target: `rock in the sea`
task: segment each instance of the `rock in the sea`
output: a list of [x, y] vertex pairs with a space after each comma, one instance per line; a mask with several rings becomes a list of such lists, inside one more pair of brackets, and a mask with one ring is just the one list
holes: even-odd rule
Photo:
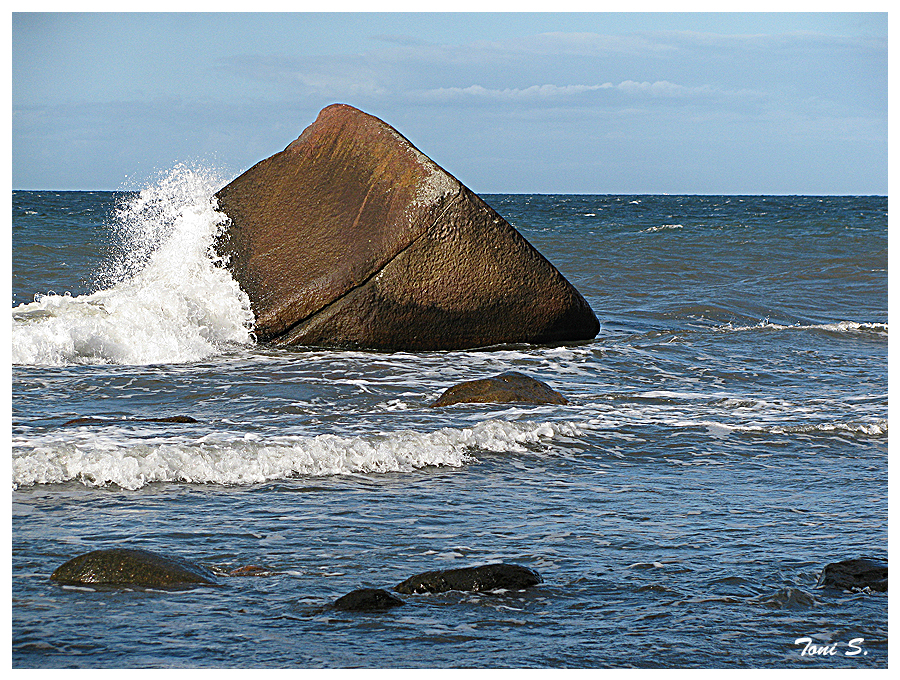
[[323, 109], [314, 123], [284, 150], [257, 164], [216, 193], [219, 208], [231, 219], [215, 247], [250, 300], [255, 317], [255, 334], [260, 341], [283, 345], [341, 346], [393, 350], [428, 350], [457, 349], [508, 343], [551, 343], [592, 339], [599, 331], [599, 321], [581, 294], [500, 215], [383, 121], [347, 105], [336, 104]]
[[234, 577], [263, 576], [268, 576], [278, 573], [265, 567], [254, 565], [246, 565], [241, 567], [235, 568], [227, 572], [227, 576]]
[[116, 425], [125, 424], [133, 422], [176, 423], [198, 423], [199, 421], [192, 417], [188, 416], [170, 416], [168, 417], [132, 418], [117, 419], [90, 417], [81, 417], [73, 419], [63, 423], [62, 427], [77, 425]]
[[427, 572], [409, 578], [396, 586], [394, 590], [401, 593], [439, 593], [452, 590], [465, 591], [522, 590], [544, 581], [537, 572], [520, 565], [499, 563], [480, 566]]
[[568, 404], [567, 399], [543, 382], [517, 372], [507, 372], [494, 377], [464, 382], [448, 388], [430, 407], [441, 407], [459, 403], [518, 403], [545, 404]]
[[353, 591], [337, 599], [332, 605], [336, 609], [347, 611], [381, 611], [406, 604], [403, 600], [383, 589], [367, 588], [361, 588]]
[[82, 584], [120, 586], [132, 585], [144, 587], [175, 587], [190, 584], [216, 584], [216, 577], [209, 569], [184, 559], [167, 556], [145, 550], [116, 548], [93, 551], [73, 558], [56, 569], [50, 578], [63, 584]]
[[888, 587], [888, 563], [871, 559], [863, 558], [861, 559], [852, 559], [826, 565], [817, 583], [817, 587], [832, 587], [847, 590], [862, 589], [867, 587], [873, 591], [886, 592]]

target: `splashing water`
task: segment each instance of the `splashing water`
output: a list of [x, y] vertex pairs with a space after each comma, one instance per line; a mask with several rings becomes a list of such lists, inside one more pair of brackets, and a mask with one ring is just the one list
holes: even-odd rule
[[179, 165], [152, 186], [120, 204], [113, 227], [120, 245], [110, 265], [96, 278], [102, 290], [83, 296], [38, 295], [34, 302], [12, 308], [12, 360], [14, 364], [49, 365], [112, 363], [135, 365], [191, 362], [215, 355], [234, 345], [251, 343], [253, 318], [248, 297], [240, 289], [213, 250], [213, 243], [228, 218], [217, 210], [213, 193], [223, 182], [211, 172]]

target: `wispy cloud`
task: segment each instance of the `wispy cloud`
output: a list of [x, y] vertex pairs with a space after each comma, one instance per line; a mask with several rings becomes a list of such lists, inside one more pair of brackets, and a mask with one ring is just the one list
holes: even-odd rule
[[552, 99], [562, 99], [586, 93], [610, 90], [637, 96], [666, 97], [682, 97], [696, 95], [709, 95], [714, 91], [707, 85], [696, 87], [688, 87], [667, 81], [641, 82], [627, 80], [616, 84], [609, 82], [591, 85], [577, 84], [560, 86], [552, 84], [535, 85], [524, 88], [487, 88], [477, 84], [466, 87], [444, 87], [422, 91], [419, 95], [422, 99], [440, 101], [462, 100], [477, 98], [522, 102], [527, 101], [546, 101]]
[[378, 64], [359, 56], [341, 55], [318, 59], [293, 57], [284, 55], [242, 55], [225, 59], [219, 59], [219, 71], [257, 83], [275, 84], [284, 94], [295, 94], [343, 98], [352, 97], [382, 97], [391, 93], [393, 88]]
[[372, 39], [381, 42], [408, 47], [415, 46], [424, 46], [428, 44], [428, 42], [422, 39], [412, 36], [396, 34], [379, 34], [371, 36]]
[[[221, 71], [257, 83], [278, 83], [284, 93], [346, 99], [360, 96], [361, 103], [401, 101], [441, 103], [512, 102], [529, 103], [574, 101], [579, 97], [604, 93], [664, 100], [699, 98], [763, 97], [791, 78], [789, 73], [746, 68], [750, 55], [767, 49], [767, 60], [778, 64], [778, 54], [790, 55], [790, 49], [768, 37], [729, 37], [682, 33], [612, 36], [589, 33], [544, 33], [516, 41], [476, 42], [459, 46], [434, 44], [403, 35], [372, 36], [386, 44], [363, 54], [306, 56], [245, 54], [220, 60]], [[593, 78], [572, 82], [573, 73]], [[808, 81], [805, 87], [816, 88], [815, 82]]]

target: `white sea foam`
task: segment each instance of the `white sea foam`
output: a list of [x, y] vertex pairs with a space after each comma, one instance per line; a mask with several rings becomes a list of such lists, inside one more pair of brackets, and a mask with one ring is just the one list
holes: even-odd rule
[[799, 323], [792, 325], [787, 325], [771, 323], [767, 318], [754, 325], [750, 326], [735, 326], [729, 323], [719, 327], [718, 330], [729, 332], [738, 332], [756, 330], [817, 330], [836, 333], [867, 333], [888, 336], [888, 323], [875, 323], [844, 321], [831, 323], [803, 325]]
[[873, 422], [839, 422], [789, 425], [779, 424], [764, 425], [760, 424], [744, 425], [730, 425], [722, 423], [705, 421], [700, 424], [706, 427], [709, 434], [720, 439], [734, 433], [792, 435], [827, 435], [834, 434], [855, 435], [876, 438], [886, 436], [888, 432], [888, 424], [887, 419]]
[[446, 428], [426, 433], [407, 430], [396, 432], [345, 437], [329, 434], [307, 437], [297, 436], [266, 439], [252, 434], [243, 435], [220, 433], [191, 440], [159, 442], [84, 429], [37, 439], [13, 441], [13, 487], [77, 481], [89, 486], [117, 485], [127, 489], [137, 489], [153, 482], [168, 482], [246, 485], [304, 475], [316, 476], [361, 473], [407, 472], [429, 466], [461, 466], [473, 461], [478, 452], [521, 452], [555, 439], [576, 435], [580, 431], [575, 425], [563, 423], [508, 422], [489, 420], [468, 428]]
[[156, 184], [120, 206], [114, 227], [120, 240], [120, 255], [99, 278], [104, 290], [76, 297], [47, 294], [12, 309], [12, 359], [14, 364], [57, 365], [88, 363], [113, 363], [138, 365], [195, 361], [218, 353], [227, 346], [250, 343], [253, 318], [248, 298], [217, 259], [212, 248], [213, 240], [228, 218], [216, 210], [212, 194], [222, 182], [210, 173], [178, 166]]
[[[777, 434], [825, 434], [836, 433], [853, 434], [874, 437], [886, 436], [888, 432], [888, 420], [881, 420], [876, 422], [839, 422], [803, 425], [805, 424], [776, 426], [767, 429], [771, 432]], [[752, 431], [760, 429], [748, 426], [742, 429], [746, 431]]]
[[665, 224], [657, 226], [651, 227], [641, 231], [641, 233], [653, 233], [666, 230], [684, 229], [683, 225], [679, 224]]

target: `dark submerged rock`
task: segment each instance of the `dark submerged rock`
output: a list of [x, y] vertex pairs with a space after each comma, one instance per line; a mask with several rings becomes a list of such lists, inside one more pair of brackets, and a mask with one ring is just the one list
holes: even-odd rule
[[464, 382], [448, 388], [430, 407], [441, 407], [459, 403], [502, 403], [567, 404], [567, 399], [543, 382], [517, 372], [507, 372], [494, 377]]
[[825, 566], [816, 587], [831, 587], [846, 590], [869, 588], [873, 591], [886, 592], [888, 587], [888, 566], [886, 562], [866, 558], [845, 560], [837, 563], [831, 563]]
[[191, 416], [169, 416], [171, 417], [149, 418], [143, 418], [135, 419], [144, 422], [176, 423], [197, 423], [201, 422]]
[[224, 574], [230, 577], [268, 576], [279, 573], [268, 568], [256, 565], [246, 565], [241, 567], [235, 568], [229, 571]]
[[404, 605], [404, 601], [384, 589], [362, 588], [353, 591], [337, 599], [332, 605], [336, 609], [347, 611], [380, 611]]
[[116, 586], [133, 585], [145, 587], [172, 587], [190, 584], [216, 584], [216, 577], [209, 569], [181, 558], [167, 556], [145, 550], [116, 548], [92, 551], [69, 560], [54, 571], [50, 579], [63, 584], [83, 584]]
[[143, 418], [131, 418], [117, 419], [90, 417], [81, 417], [73, 419], [63, 423], [62, 427], [76, 425], [111, 425], [134, 422], [180, 423], [198, 423], [199, 421], [192, 417], [188, 416], [171, 416], [169, 417]]
[[409, 578], [396, 586], [394, 591], [407, 594], [418, 593], [440, 593], [452, 590], [484, 592], [503, 589], [508, 590], [521, 590], [543, 582], [542, 578], [537, 572], [520, 565], [499, 563], [481, 566], [426, 572]]
[[599, 321], [578, 291], [500, 215], [383, 121], [347, 105], [336, 104], [323, 109], [314, 123], [284, 150], [257, 164], [216, 193], [218, 206], [231, 220], [216, 248], [250, 300], [256, 320], [255, 333], [260, 341], [283, 345], [343, 346], [393, 350], [457, 349], [508, 343], [549, 343], [592, 339], [599, 331]]

